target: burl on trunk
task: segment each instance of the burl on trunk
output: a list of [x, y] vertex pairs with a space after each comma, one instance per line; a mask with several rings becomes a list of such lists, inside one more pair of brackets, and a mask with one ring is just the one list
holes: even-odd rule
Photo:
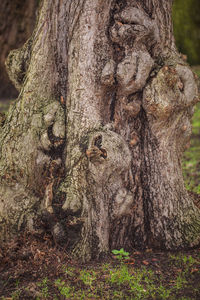
[[189, 197], [184, 187], [181, 168], [181, 157], [191, 133], [190, 119], [193, 113], [193, 106], [198, 100], [198, 92], [194, 75], [186, 63], [182, 60], [175, 47], [172, 31], [171, 12], [172, 0], [146, 0], [108, 1], [96, 0], [56, 1], [44, 0], [41, 4], [39, 18], [33, 35], [22, 49], [12, 51], [7, 58], [7, 67], [11, 77], [20, 91], [20, 95], [15, 104], [10, 110], [7, 118], [1, 129], [1, 148], [0, 173], [1, 177], [0, 198], [0, 216], [2, 237], [7, 239], [24, 228], [35, 230], [38, 218], [43, 218], [49, 225], [56, 242], [66, 242], [69, 249], [83, 260], [98, 258], [114, 249], [122, 247], [126, 249], [150, 247], [168, 249], [174, 249], [196, 246], [200, 240], [200, 212]]

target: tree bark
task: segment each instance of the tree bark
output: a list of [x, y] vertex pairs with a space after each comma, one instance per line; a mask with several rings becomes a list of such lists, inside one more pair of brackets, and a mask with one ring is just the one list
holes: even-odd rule
[[175, 249], [194, 246], [200, 243], [200, 212], [189, 197], [184, 187], [180, 162], [182, 154], [191, 134], [190, 120], [193, 112], [193, 106], [198, 100], [198, 93], [194, 75], [185, 62], [182, 61], [175, 47], [172, 31], [171, 14], [172, 1], [145, 0], [141, 1], [106, 1], [98, 0], [54, 1], [44, 0], [41, 5], [39, 17], [32, 39], [27, 42], [22, 49], [12, 51], [7, 60], [7, 68], [20, 92], [18, 100], [10, 111], [1, 131], [1, 149], [0, 172], [1, 177], [0, 200], [0, 220], [2, 236], [7, 239], [23, 228], [30, 230], [36, 228], [38, 218], [42, 218], [50, 226], [55, 240], [67, 243], [69, 249], [84, 261], [104, 256], [112, 249], [123, 247], [128, 250], [134, 247], [143, 248], [148, 247], [168, 249]]
[[11, 1], [7, 0], [1, 0], [0, 9], [0, 47], [1, 51], [0, 56], [0, 98], [17, 97], [18, 94], [16, 90], [9, 79], [5, 66], [5, 60], [10, 50], [17, 48], [22, 46], [25, 42], [31, 35], [34, 28], [35, 21], [36, 17], [37, 3], [39, 1], [31, 0], [15, 0]]

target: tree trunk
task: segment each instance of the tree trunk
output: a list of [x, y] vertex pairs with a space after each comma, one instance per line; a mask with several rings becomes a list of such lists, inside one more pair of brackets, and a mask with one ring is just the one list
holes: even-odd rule
[[12, 51], [7, 60], [7, 68], [16, 85], [20, 90], [20, 96], [10, 111], [1, 131], [1, 149], [0, 172], [2, 184], [0, 190], [0, 220], [2, 236], [6, 240], [22, 229], [36, 229], [40, 217], [49, 226], [56, 241], [67, 243], [69, 249], [83, 260], [99, 258], [113, 249], [123, 247], [128, 250], [134, 247], [143, 248], [148, 247], [170, 249], [192, 247], [198, 244], [200, 239], [200, 212], [189, 197], [184, 187], [180, 160], [191, 133], [190, 119], [193, 112], [193, 106], [198, 100], [198, 93], [193, 73], [181, 59], [174, 45], [171, 20], [171, 0], [115, 1], [90, 0], [62, 1], [54, 1], [44, 0], [41, 4], [39, 18], [32, 39], [27, 42], [22, 49]]
[[5, 66], [5, 60], [10, 50], [14, 49], [22, 46], [26, 40], [30, 37], [34, 27], [36, 17], [37, 1], [33, 0], [1, 0], [0, 7], [0, 47], [1, 51], [0, 56], [0, 98], [16, 97], [18, 93], [14, 87], [11, 83], [8, 77]]

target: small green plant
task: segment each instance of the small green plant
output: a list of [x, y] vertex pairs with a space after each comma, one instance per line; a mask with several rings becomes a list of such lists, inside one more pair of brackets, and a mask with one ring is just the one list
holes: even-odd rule
[[176, 280], [174, 287], [174, 289], [179, 290], [180, 290], [187, 284], [187, 280], [185, 278], [183, 274], [179, 274]]
[[110, 271], [111, 265], [110, 263], [104, 263], [101, 267], [103, 271], [103, 272], [107, 272], [109, 269]]
[[114, 299], [123, 299], [123, 291], [114, 291], [113, 293]]
[[157, 292], [159, 296], [159, 299], [170, 299], [171, 290], [170, 289], [166, 289], [163, 285], [161, 285], [157, 288]]
[[189, 266], [189, 267], [197, 263], [198, 263], [196, 259], [194, 259], [191, 255], [187, 256], [185, 255], [184, 254], [183, 259], [184, 264], [190, 265]]
[[74, 294], [74, 298], [72, 299], [76, 299], [83, 300], [87, 299], [86, 294], [84, 291], [80, 290], [78, 291]]
[[133, 274], [129, 285], [130, 285], [131, 292], [135, 295], [135, 299], [146, 299], [146, 296], [147, 298], [150, 293], [152, 297], [154, 295], [156, 290], [156, 286], [153, 283], [154, 278], [153, 277], [153, 273], [150, 269], [149, 271], [145, 268], [141, 268], [143, 269], [139, 269], [135, 270]]
[[125, 260], [130, 259], [129, 254], [130, 256], [129, 252], [127, 252], [122, 248], [119, 250], [112, 250], [112, 252], [120, 262], [124, 261]]
[[110, 270], [110, 279], [111, 283], [117, 283], [115, 284], [119, 285], [126, 283], [129, 283], [131, 280], [131, 275], [129, 273], [128, 269], [126, 265], [123, 265], [118, 268], [114, 270]]
[[93, 281], [97, 280], [96, 279], [96, 275], [94, 271], [90, 271], [90, 272], [86, 270], [82, 270], [80, 273], [80, 278], [84, 283], [85, 285], [89, 285], [91, 288]]
[[11, 296], [10, 297], [6, 297], [2, 296], [0, 299], [3, 300], [8, 300], [6, 299], [15, 300], [20, 300], [20, 298], [21, 290], [19, 289], [15, 290], [17, 291], [12, 292]]
[[38, 285], [40, 288], [41, 286], [41, 291], [42, 297], [43, 299], [47, 299], [49, 297], [48, 286], [48, 278], [46, 277], [41, 281], [43, 282], [39, 282]]
[[17, 279], [15, 284], [16, 286], [16, 290], [12, 292], [11, 297], [12, 300], [20, 300], [20, 295], [22, 291], [20, 290], [19, 286], [20, 282], [19, 279]]
[[74, 289], [71, 287], [65, 284], [65, 281], [60, 280], [62, 279], [58, 279], [55, 281], [55, 285], [58, 289], [61, 295], [65, 297], [65, 299], [69, 299], [73, 297], [73, 293]]
[[[125, 287], [127, 292], [132, 298], [129, 299], [146, 299], [150, 296], [154, 298], [151, 299], [156, 299], [157, 292], [157, 288], [155, 284], [154, 285], [155, 279], [155, 278], [154, 274], [152, 270], [147, 270], [146, 268], [130, 270], [128, 266], [124, 264], [122, 264], [118, 267], [110, 270], [110, 276], [108, 280], [107, 279], [107, 283], [111, 282], [112, 286], [116, 288], [117, 286], [121, 289]], [[115, 294], [115, 298], [113, 299], [118, 299], [117, 297], [118, 293], [118, 289]]]
[[69, 267], [65, 269], [65, 273], [70, 277], [71, 277], [75, 276], [74, 271], [75, 270], [71, 267]]
[[189, 256], [181, 254], [177, 254], [179, 255], [171, 255], [169, 256], [173, 262], [173, 264], [174, 264], [178, 267], [183, 267], [187, 270], [195, 264], [198, 264], [199, 262], [198, 260], [194, 258], [190, 255]]
[[135, 299], [145, 299], [145, 295], [149, 294], [148, 293], [144, 286], [136, 281], [132, 283], [131, 286], [131, 292], [134, 293], [135, 297]]

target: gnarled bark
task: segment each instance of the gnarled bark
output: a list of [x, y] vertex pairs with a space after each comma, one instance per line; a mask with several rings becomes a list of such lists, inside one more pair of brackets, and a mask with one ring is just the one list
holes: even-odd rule
[[[32, 40], [22, 50], [13, 52], [8, 56], [7, 65], [21, 91], [20, 95], [14, 107], [10, 112], [1, 132], [1, 152], [0, 171], [2, 186], [0, 190], [1, 208], [0, 206], [1, 229], [12, 234], [22, 227], [35, 226], [35, 221], [44, 209], [49, 220], [54, 218], [52, 230], [55, 239], [66, 241], [70, 249], [83, 260], [87, 260], [104, 255], [114, 248], [153, 247], [172, 249], [195, 246], [199, 243], [200, 234], [199, 210], [193, 204], [184, 187], [181, 170], [180, 159], [190, 135], [190, 121], [193, 105], [199, 100], [194, 76], [186, 64], [180, 58], [174, 45], [171, 23], [171, 1], [109, 1], [105, 2], [100, 0], [54, 1], [44, 0], [41, 7], [40, 16]], [[26, 74], [22, 81], [20, 68], [22, 60], [26, 62]], [[57, 209], [62, 206], [63, 214]]]

